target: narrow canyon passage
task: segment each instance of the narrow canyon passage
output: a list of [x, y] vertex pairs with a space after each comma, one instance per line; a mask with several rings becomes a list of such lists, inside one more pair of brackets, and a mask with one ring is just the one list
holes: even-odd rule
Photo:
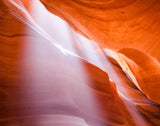
[[[99, 42], [84, 28], [79, 25], [79, 29], [73, 28], [74, 24], [78, 26], [78, 22], [71, 25], [69, 20], [60, 15], [61, 19], [56, 16], [49, 12], [52, 9], [48, 7], [48, 0], [42, 0], [42, 4], [39, 0], [4, 0], [0, 2], [0, 89], [0, 125], [5, 126], [158, 126], [160, 123], [160, 114], [159, 97], [157, 97], [159, 89], [159, 62], [153, 58], [158, 57], [147, 51], [127, 48], [121, 48], [117, 52], [113, 49], [103, 46], [105, 49], [98, 45]], [[58, 3], [59, 12], [63, 13], [62, 7], [68, 6], [69, 4], [52, 0], [55, 3], [49, 5], [55, 7]], [[143, 84], [153, 85], [152, 89]], [[77, 0], [77, 2], [85, 4], [81, 1]], [[69, 24], [69, 26], [65, 21], [61, 20], [65, 19]], [[59, 15], [57, 11], [52, 11]], [[71, 13], [67, 11], [63, 14]], [[143, 6], [148, 6], [149, 3]]]

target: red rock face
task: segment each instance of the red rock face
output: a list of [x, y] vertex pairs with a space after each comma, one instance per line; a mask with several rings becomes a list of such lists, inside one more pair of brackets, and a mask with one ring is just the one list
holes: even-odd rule
[[[103, 1], [95, 0], [91, 2], [90, 0], [82, 0], [70, 1], [66, 0], [62, 1], [54, 0], [41, 0], [49, 11], [61, 17], [68, 22], [73, 29], [80, 33], [84, 34], [99, 44], [103, 48], [111, 49], [124, 55], [135, 63], [137, 67], [136, 71], [133, 66], [129, 65], [137, 80], [139, 89], [150, 99], [156, 103], [160, 103], [160, 97], [159, 93], [160, 87], [159, 88], [160, 83], [159, 66], [160, 56], [159, 58], [160, 50], [160, 41], [159, 37], [160, 31], [159, 32], [160, 25], [159, 21], [160, 13], [159, 14], [160, 6], [159, 1], [155, 0], [149, 0], [145, 1], [141, 0], [136, 1], [132, 0], [120, 1]], [[127, 64], [131, 64], [127, 61], [126, 62]]]
[[[24, 126], [48, 126], [52, 125], [59, 126], [117, 126], [123, 125], [128, 126], [160, 126], [160, 109], [159, 105], [160, 101], [159, 92], [159, 72], [159, 28], [159, 2], [151, 0], [141, 1], [99, 1], [79, 0], [73, 1], [65, 0], [61, 1], [55, 0], [40, 0], [49, 11], [57, 15], [68, 22], [68, 23], [75, 31], [96, 42], [103, 48], [108, 49], [110, 53], [101, 52], [95, 48], [90, 53], [90, 48], [86, 48], [89, 42], [93, 47], [94, 42], [87, 40], [83, 47], [78, 41], [78, 35], [72, 31], [67, 32], [61, 27], [56, 26], [62, 20], [53, 17], [38, 1], [30, 0], [12, 1], [6, 0], [0, 2], [0, 67], [0, 125], [7, 126], [13, 125]], [[99, 65], [96, 58], [90, 58], [84, 55], [85, 51], [89, 56], [93, 53], [103, 64], [104, 68]], [[69, 48], [68, 42], [70, 40], [74, 49]], [[61, 46], [55, 39], [60, 39]], [[58, 34], [58, 31], [65, 32], [62, 34]], [[35, 14], [35, 8], [38, 13]], [[68, 40], [66, 36], [70, 36]]]

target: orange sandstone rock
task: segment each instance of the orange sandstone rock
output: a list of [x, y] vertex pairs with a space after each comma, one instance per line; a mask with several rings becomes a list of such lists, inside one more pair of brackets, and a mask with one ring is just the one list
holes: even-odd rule
[[[116, 0], [112, 1], [94, 0], [93, 1], [87, 0], [65, 0], [61, 1], [57, 0], [41, 0], [41, 1], [49, 11], [67, 21], [70, 26], [76, 31], [84, 35], [98, 43], [102, 48], [106, 48], [118, 52], [122, 53], [126, 56], [131, 60], [137, 64], [139, 70], [133, 72], [138, 82], [138, 88], [151, 100], [157, 103], [160, 103], [160, 79], [159, 81], [160, 75], [159, 63], [160, 61], [160, 21], [159, 23], [160, 17], [160, 2], [157, 0], [126, 0], [120, 1]], [[150, 58], [149, 59], [149, 64], [147, 59], [146, 61], [143, 56]], [[130, 69], [134, 69], [134, 66], [130, 65]], [[145, 64], [147, 67], [144, 68]], [[141, 62], [136, 62], [139, 60]], [[131, 51], [136, 50], [138, 51]], [[143, 66], [143, 68], [140, 67]]]

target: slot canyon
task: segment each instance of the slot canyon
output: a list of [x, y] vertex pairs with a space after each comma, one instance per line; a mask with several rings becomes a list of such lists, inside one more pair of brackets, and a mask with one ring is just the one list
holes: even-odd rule
[[160, 0], [0, 0], [0, 126], [160, 126]]

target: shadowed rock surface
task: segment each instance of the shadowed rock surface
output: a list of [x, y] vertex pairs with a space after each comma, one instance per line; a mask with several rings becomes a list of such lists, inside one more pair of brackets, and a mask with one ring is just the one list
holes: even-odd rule
[[[138, 71], [134, 70], [135, 75], [138, 82], [138, 86], [141, 91], [149, 98], [156, 103], [160, 103], [160, 75], [159, 70], [160, 70], [159, 66], [160, 56], [160, 41], [159, 37], [160, 33], [160, 21], [159, 23], [160, 17], [160, 4], [159, 0], [120, 0], [122, 1], [112, 0], [106, 1], [100, 0], [96, 0], [92, 1], [88, 0], [65, 0], [61, 1], [57, 0], [40, 0], [46, 7], [49, 11], [57, 15], [68, 22], [69, 25], [76, 31], [81, 34], [86, 36], [90, 39], [94, 40], [102, 47], [100, 48], [105, 48], [113, 50], [117, 52], [118, 51], [136, 63]], [[141, 65], [145, 64], [148, 67], [144, 69], [141, 69]], [[150, 62], [142, 57], [144, 56], [150, 58]], [[131, 69], [135, 68], [131, 65]], [[141, 70], [141, 76], [139, 74]]]
[[[135, 1], [131, 0], [125, 1], [98, 1], [80, 0], [72, 1], [66, 0], [62, 1], [54, 0], [41, 0], [42, 2], [49, 11], [59, 16], [66, 21], [75, 31], [96, 42], [102, 47], [108, 50], [103, 52], [93, 48], [93, 52], [88, 48], [84, 48], [87, 44], [83, 46], [79, 40], [76, 33], [71, 30], [69, 35], [72, 46], [76, 49], [70, 49], [66, 44], [69, 40], [65, 38], [66, 33], [62, 30], [55, 27], [55, 23], [49, 20], [53, 15], [48, 12], [38, 1], [30, 0], [13, 1], [5, 0], [0, 2], [0, 87], [0, 125], [7, 126], [15, 125], [20, 126], [48, 126], [52, 125], [57, 126], [146, 126], [159, 126], [160, 120], [159, 78], [160, 74], [159, 69], [159, 28], [158, 30], [159, 6], [158, 1], [149, 0], [145, 1]], [[92, 53], [100, 59], [104, 67], [101, 67], [95, 60], [95, 58], [91, 59], [84, 54], [85, 50], [90, 56]], [[62, 47], [54, 38], [57, 30], [57, 38], [59, 37], [58, 30], [63, 32], [64, 37], [60, 38]], [[87, 40], [93, 47], [94, 42]], [[34, 13], [36, 8], [39, 13]], [[53, 24], [54, 28], [51, 27]]]

